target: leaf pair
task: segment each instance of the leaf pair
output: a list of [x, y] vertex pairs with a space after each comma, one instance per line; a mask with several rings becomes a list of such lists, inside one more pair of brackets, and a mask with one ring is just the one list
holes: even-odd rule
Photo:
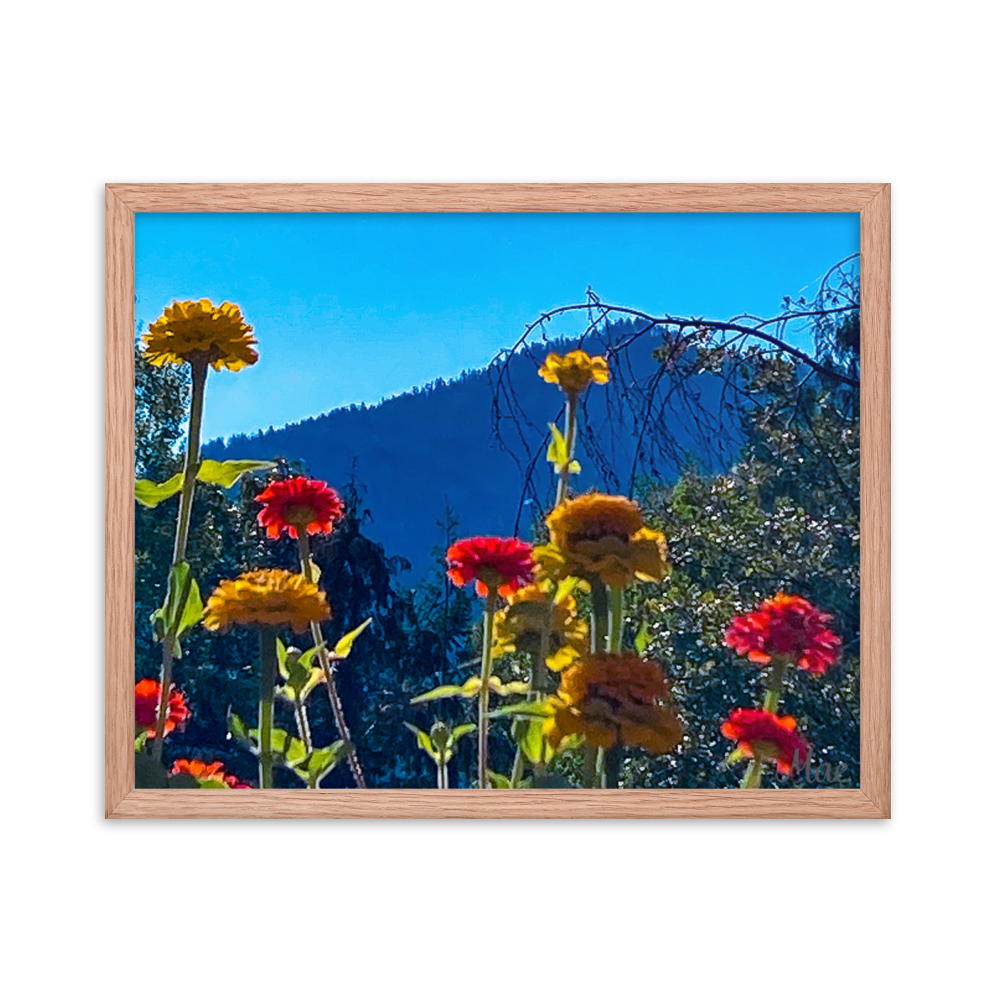
[[[291, 770], [311, 787], [316, 787], [347, 755], [350, 745], [341, 739], [325, 747], [309, 750], [303, 740], [280, 728], [274, 728], [272, 732], [271, 751], [276, 762]], [[237, 714], [230, 712], [228, 718], [229, 731], [236, 740], [256, 756], [260, 757], [260, 734], [258, 728], [249, 729]]]
[[[203, 482], [222, 486], [228, 489], [235, 485], [241, 476], [248, 472], [274, 468], [275, 463], [255, 460], [232, 460], [221, 462], [209, 459], [201, 460], [196, 478]], [[183, 485], [184, 473], [178, 473], [165, 482], [157, 484], [149, 480], [137, 480], [135, 484], [135, 500], [144, 506], [153, 507], [180, 491]]]
[[555, 473], [560, 476], [565, 469], [572, 474], [578, 474], [581, 470], [580, 464], [575, 460], [570, 460], [568, 442], [555, 423], [548, 423], [552, 436], [547, 455], [547, 460], [553, 465]]
[[445, 724], [439, 721], [432, 726], [430, 734], [407, 722], [403, 723], [416, 737], [419, 747], [427, 753], [436, 764], [447, 764], [453, 756], [455, 745], [460, 738], [476, 730], [476, 725], [469, 723], [463, 723], [449, 730]]
[[179, 641], [203, 616], [204, 608], [198, 585], [191, 572], [190, 565], [183, 560], [172, 567], [168, 581], [167, 595], [163, 606], [151, 614], [154, 635], [158, 643], [168, 635], [173, 636], [173, 656], [178, 659], [183, 655]]
[[[471, 699], [477, 697], [482, 687], [481, 677], [477, 675], [469, 678], [461, 685], [443, 685], [412, 698], [410, 703], [413, 704], [455, 696]], [[501, 697], [513, 694], [526, 694], [530, 686], [524, 682], [514, 681], [504, 685], [497, 676], [491, 676], [488, 683], [491, 691]]]

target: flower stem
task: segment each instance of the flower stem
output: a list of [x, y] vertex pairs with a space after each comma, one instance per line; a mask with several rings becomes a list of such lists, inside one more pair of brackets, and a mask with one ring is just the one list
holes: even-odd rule
[[492, 654], [494, 623], [497, 600], [497, 591], [491, 587], [487, 595], [484, 616], [481, 684], [479, 695], [477, 764], [479, 785], [480, 789], [489, 789], [488, 766], [488, 715], [490, 690], [489, 683], [492, 667]]
[[584, 747], [583, 767], [582, 778], [582, 787], [587, 788], [594, 788], [597, 775], [597, 768], [598, 748], [588, 743]]
[[272, 738], [273, 722], [273, 706], [277, 667], [276, 633], [274, 629], [266, 627], [259, 627], [260, 661], [259, 750], [259, 782], [262, 789], [273, 787], [273, 742]]
[[623, 608], [623, 587], [612, 586], [608, 589], [609, 599], [610, 631], [608, 648], [609, 652], [616, 653], [621, 652], [624, 619]]
[[[549, 655], [552, 612], [553, 607], [551, 600], [547, 605], [548, 615], [544, 621], [539, 644], [533, 659], [527, 700], [533, 702], [541, 700], [543, 692], [545, 666]], [[511, 787], [515, 788], [523, 775], [526, 756], [519, 741], [516, 751], [511, 776]], [[544, 770], [544, 763], [540, 761], [532, 767], [536, 774]], [[528, 725], [537, 724], [533, 722]]]
[[437, 766], [437, 788], [445, 790], [449, 788], [447, 766], [442, 755], [435, 758]]
[[606, 643], [608, 632], [609, 606], [607, 589], [602, 581], [595, 579], [591, 583], [592, 605], [591, 652], [596, 653], [606, 652], [607, 647]]
[[[206, 360], [191, 361], [192, 392], [189, 413], [189, 427], [183, 481], [176, 524], [173, 557], [171, 569], [186, 557], [195, 481], [200, 463], [200, 438], [208, 364]], [[169, 627], [162, 640], [160, 696], [152, 755], [156, 762], [161, 761], [165, 726], [168, 713], [176, 632], [175, 628]], [[182, 609], [186, 606], [191, 584], [190, 573], [178, 605]]]
[[576, 427], [577, 395], [572, 394], [567, 396], [565, 412], [564, 435], [567, 447], [567, 458], [566, 463], [560, 471], [557, 489], [556, 505], [562, 503], [566, 498], [568, 492], [570, 472], [569, 465], [572, 461], [575, 447]]
[[783, 689], [783, 682], [787, 661], [782, 658], [775, 658], [768, 677], [767, 687], [763, 704], [763, 710], [768, 712], [775, 713], [779, 705]]
[[[325, 683], [338, 734], [347, 747], [347, 758], [350, 771], [357, 787], [365, 788], [366, 784], [357, 753], [350, 739], [350, 734], [340, 697], [336, 685], [331, 659], [319, 623], [311, 622], [311, 633], [324, 676]], [[298, 531], [298, 548], [302, 573], [308, 582], [314, 582], [312, 578], [312, 565], [308, 542], [307, 534], [304, 528]]]
[[299, 736], [308, 752], [312, 752], [311, 733], [304, 703], [297, 698], [294, 703], [295, 707], [295, 715]]
[[760, 758], [754, 757], [748, 766], [740, 786], [743, 789], [752, 789], [760, 787], [762, 771], [762, 762]]

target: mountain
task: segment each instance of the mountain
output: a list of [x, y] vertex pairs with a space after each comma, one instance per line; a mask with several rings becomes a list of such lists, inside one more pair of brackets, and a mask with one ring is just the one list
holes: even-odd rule
[[[371, 536], [384, 544], [388, 553], [406, 557], [418, 577], [433, 569], [431, 550], [444, 542], [440, 521], [448, 504], [458, 519], [458, 536], [530, 534], [534, 516], [555, 496], [552, 472], [544, 457], [548, 422], [560, 420], [563, 397], [557, 387], [538, 378], [537, 370], [549, 349], [561, 353], [581, 346], [593, 353], [603, 353], [607, 344], [635, 338], [616, 358], [611, 383], [591, 388], [581, 423], [577, 456], [583, 467], [573, 486], [628, 493], [639, 430], [645, 416], [644, 393], [660, 368], [652, 352], [663, 345], [662, 334], [644, 333], [630, 322], [619, 322], [582, 341], [537, 344], [511, 355], [499, 402], [501, 415], [499, 439], [493, 425], [497, 367], [468, 372], [449, 382], [442, 380], [371, 406], [348, 406], [284, 427], [207, 443], [202, 453], [209, 459], [299, 459], [311, 475], [339, 486], [354, 476], [365, 491], [365, 506], [372, 512]], [[642, 449], [635, 473], [669, 480], [691, 456], [709, 469], [719, 468], [731, 455], [733, 445], [703, 438], [667, 392], [654, 410], [675, 441], [666, 451]], [[708, 407], [718, 400], [720, 379], [702, 374], [689, 382], [689, 389]]]

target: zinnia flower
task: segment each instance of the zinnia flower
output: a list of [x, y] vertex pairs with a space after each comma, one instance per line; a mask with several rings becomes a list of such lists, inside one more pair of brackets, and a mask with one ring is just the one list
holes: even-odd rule
[[[160, 701], [161, 684], [153, 679], [144, 679], [135, 684], [135, 721], [136, 737], [144, 733], [150, 738], [155, 737], [157, 718]], [[175, 729], [183, 729], [185, 724], [191, 713], [181, 692], [171, 685], [167, 716], [165, 720], [164, 735], [171, 733]]]
[[251, 347], [258, 342], [251, 335], [252, 327], [245, 322], [238, 305], [226, 301], [216, 307], [208, 298], [197, 301], [175, 302], [168, 306], [160, 318], [149, 326], [149, 331], [143, 339], [144, 355], [154, 365], [189, 362], [204, 358], [217, 371], [224, 367], [236, 372], [257, 362], [259, 354]]
[[547, 521], [552, 540], [549, 545], [539, 546], [535, 551], [541, 578], [559, 580], [574, 576], [590, 579], [598, 578], [607, 586], [624, 587], [636, 580], [655, 581], [662, 580], [668, 568], [665, 538], [662, 533], [643, 527], [641, 511], [637, 504], [627, 498], [599, 493], [587, 493], [559, 504], [550, 514]]
[[319, 622], [328, 619], [331, 613], [325, 594], [313, 583], [308, 582], [304, 576], [279, 569], [249, 571], [234, 580], [223, 580], [207, 600], [204, 627], [214, 631], [226, 631], [233, 625], [278, 627], [289, 626], [296, 632], [305, 632], [313, 621]]
[[459, 541], [448, 549], [446, 557], [449, 577], [456, 586], [462, 586], [475, 579], [477, 593], [485, 597], [490, 590], [495, 590], [501, 597], [508, 597], [521, 587], [531, 582], [535, 573], [531, 546], [516, 538], [474, 537]]
[[766, 711], [750, 708], [740, 708], [731, 712], [729, 718], [721, 727], [722, 736], [737, 742], [739, 752], [744, 756], [776, 761], [778, 772], [785, 774], [789, 773], [798, 751], [800, 763], [808, 758], [810, 748], [808, 743], [796, 729], [796, 720], [790, 716], [782, 717]]
[[550, 669], [557, 671], [562, 670], [586, 651], [588, 634], [586, 623], [576, 615], [576, 601], [569, 593], [554, 604], [551, 594], [536, 585], [532, 584], [520, 589], [510, 597], [508, 606], [496, 612], [493, 656], [499, 656], [515, 652], [527, 652], [535, 655], [541, 648], [543, 636], [548, 629], [548, 651], [546, 662]]
[[565, 355], [549, 354], [538, 373], [546, 382], [558, 384], [565, 393], [572, 398], [578, 396], [592, 383], [604, 384], [609, 381], [610, 374], [606, 358], [599, 356], [591, 356], [582, 350], [574, 350]]
[[323, 481], [297, 477], [273, 482], [261, 493], [253, 499], [265, 505], [258, 515], [259, 524], [267, 529], [267, 536], [277, 539], [285, 529], [293, 540], [299, 538], [299, 531], [305, 530], [309, 534], [329, 534], [344, 517], [344, 507], [337, 493]]
[[655, 754], [667, 753], [680, 742], [683, 730], [670, 699], [669, 685], [659, 664], [630, 653], [599, 653], [584, 656], [562, 673], [559, 691], [548, 701], [555, 713], [544, 722], [544, 734], [553, 747], [558, 747], [564, 738], [579, 734], [590, 744], [607, 749], [616, 745], [641, 747]]
[[251, 788], [249, 784], [241, 782], [236, 776], [226, 773], [221, 762], [206, 763], [202, 761], [194, 760], [180, 759], [175, 761], [169, 774], [174, 775], [186, 774], [196, 779], [202, 787], [221, 785], [231, 788]]
[[825, 626], [832, 616], [821, 612], [802, 597], [779, 593], [774, 597], [761, 603], [756, 611], [744, 617], [735, 617], [725, 637], [725, 643], [754, 663], [767, 664], [775, 657], [784, 658], [802, 669], [821, 675], [836, 660], [841, 639]]

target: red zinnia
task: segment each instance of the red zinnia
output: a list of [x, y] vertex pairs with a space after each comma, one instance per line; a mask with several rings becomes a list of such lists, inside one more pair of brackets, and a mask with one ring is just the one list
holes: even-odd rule
[[782, 717], [766, 711], [749, 708], [740, 708], [732, 711], [728, 719], [721, 727], [722, 736], [737, 742], [739, 750], [746, 756], [759, 756], [776, 762], [778, 771], [783, 774], [789, 773], [798, 753], [798, 761], [804, 764], [811, 749], [800, 733], [796, 732], [796, 720], [790, 716]]
[[259, 524], [266, 528], [267, 535], [272, 538], [279, 538], [283, 530], [287, 530], [291, 538], [297, 539], [300, 531], [304, 530], [309, 534], [329, 534], [344, 517], [344, 506], [338, 495], [326, 482], [298, 477], [273, 482], [260, 494], [253, 499], [265, 505], [258, 515]]
[[509, 597], [521, 587], [533, 581], [534, 575], [534, 564], [531, 545], [516, 538], [476, 537], [462, 540], [451, 546], [447, 552], [448, 576], [455, 585], [462, 586], [475, 579], [477, 593], [484, 597], [492, 589], [497, 591], [501, 597]]
[[[135, 684], [135, 727], [137, 736], [145, 732], [149, 738], [155, 737], [161, 687], [159, 682], [153, 679], [144, 679]], [[183, 729], [184, 724], [191, 714], [180, 691], [172, 686], [164, 729], [165, 736], [177, 728]]]
[[200, 782], [220, 782], [231, 788], [250, 788], [249, 784], [240, 782], [236, 776], [226, 773], [221, 762], [206, 763], [201, 761], [181, 759], [174, 761], [170, 775], [188, 774]]
[[786, 658], [800, 668], [822, 675], [836, 659], [842, 640], [825, 625], [833, 616], [821, 612], [802, 597], [778, 593], [775, 597], [764, 601], [756, 611], [744, 617], [734, 617], [724, 641], [755, 664], [768, 664], [774, 656]]

